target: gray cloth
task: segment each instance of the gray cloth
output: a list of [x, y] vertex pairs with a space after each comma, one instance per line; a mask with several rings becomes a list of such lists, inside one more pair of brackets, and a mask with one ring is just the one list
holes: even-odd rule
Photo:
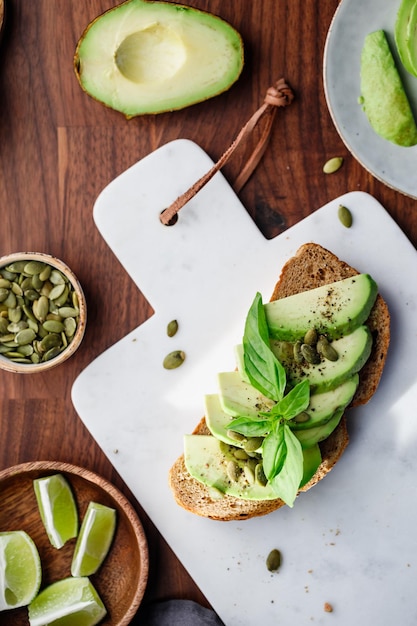
[[215, 612], [192, 601], [188, 600], [169, 600], [141, 607], [133, 623], [142, 626], [224, 626], [222, 622], [218, 617]]

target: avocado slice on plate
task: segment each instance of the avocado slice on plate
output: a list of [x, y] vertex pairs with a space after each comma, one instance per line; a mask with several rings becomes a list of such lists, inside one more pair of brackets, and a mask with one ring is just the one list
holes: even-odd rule
[[227, 90], [239, 78], [244, 62], [243, 43], [239, 34], [229, 23], [210, 13], [174, 3], [139, 0], [129, 0], [105, 12], [87, 26], [77, 45], [74, 60], [75, 73], [84, 91], [107, 106], [121, 112], [128, 118], [139, 115], [159, 113], [183, 108], [217, 95]]
[[395, 144], [405, 147], [409, 147], [417, 144], [417, 127], [409, 101], [384, 31], [378, 30], [366, 35], [361, 55], [361, 96], [359, 100], [366, 115], [374, 131], [383, 138]]
[[395, 27], [395, 40], [399, 56], [403, 65], [408, 72], [414, 76], [417, 76], [417, 4], [416, 0], [403, 0], [398, 11]]

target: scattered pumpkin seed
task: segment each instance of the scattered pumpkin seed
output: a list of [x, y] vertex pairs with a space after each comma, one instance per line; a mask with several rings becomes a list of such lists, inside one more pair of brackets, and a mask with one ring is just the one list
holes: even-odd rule
[[167, 334], [170, 338], [171, 337], [175, 336], [178, 330], [178, 324], [177, 320], [173, 320], [169, 322], [167, 326]]
[[305, 411], [304, 411], [300, 413], [293, 418], [293, 421], [297, 423], [304, 423], [310, 420], [310, 415]]
[[237, 482], [238, 479], [240, 474], [240, 469], [237, 463], [232, 460], [230, 460], [227, 465], [227, 474], [229, 478], [232, 482]]
[[227, 430], [227, 435], [229, 438], [235, 440], [233, 441], [242, 442], [245, 438], [245, 436], [240, 433], [237, 432], [232, 430]]
[[278, 570], [281, 564], [281, 552], [277, 549], [273, 549], [268, 555], [266, 560], [266, 564], [267, 568], [270, 572], [274, 572]]
[[320, 354], [327, 360], [334, 362], [338, 360], [338, 354], [336, 350], [327, 339], [325, 336], [320, 336], [319, 340], [318, 340], [316, 348], [318, 353]]
[[307, 363], [312, 364], [318, 364], [320, 361], [320, 356], [314, 346], [313, 346], [303, 343], [301, 346], [300, 350], [302, 355], [307, 362]]
[[262, 444], [264, 438], [260, 437], [251, 437], [243, 444], [244, 450], [247, 452], [254, 452], [259, 449]]
[[338, 208], [338, 216], [339, 220], [344, 227], [349, 228], [352, 226], [353, 221], [353, 217], [351, 211], [345, 206], [340, 204]]
[[318, 334], [315, 328], [313, 328], [308, 330], [305, 334], [304, 339], [304, 343], [312, 346], [316, 345], [318, 338]]
[[334, 157], [326, 161], [326, 162], [323, 167], [323, 172], [326, 174], [330, 174], [334, 173], [339, 170], [342, 165], [344, 160], [343, 157]]
[[258, 484], [262, 486], [265, 486], [268, 482], [264, 472], [262, 463], [258, 463], [255, 468], [255, 479]]
[[163, 367], [166, 369], [175, 369], [182, 365], [185, 359], [185, 353], [179, 349], [175, 351], [171, 352], [164, 358], [163, 363]]

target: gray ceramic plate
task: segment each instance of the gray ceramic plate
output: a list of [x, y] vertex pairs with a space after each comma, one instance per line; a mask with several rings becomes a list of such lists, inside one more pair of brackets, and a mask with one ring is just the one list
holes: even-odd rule
[[[328, 33], [324, 55], [324, 81], [325, 93], [330, 113], [339, 134], [349, 150], [360, 163], [375, 177], [389, 186], [413, 198], [417, 198], [417, 146], [406, 148], [399, 147], [379, 137], [370, 126], [358, 102], [360, 94], [360, 56], [365, 36], [374, 30], [383, 29], [386, 33], [397, 60], [394, 36], [395, 21], [400, 1], [374, 0], [343, 0], [337, 10]], [[417, 79], [408, 74], [397, 62], [413, 109], [417, 117]]]

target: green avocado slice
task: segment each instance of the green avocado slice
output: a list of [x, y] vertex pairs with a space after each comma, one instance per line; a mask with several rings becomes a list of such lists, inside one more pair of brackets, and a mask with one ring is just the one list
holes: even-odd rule
[[[321, 360], [318, 364], [300, 363], [295, 363], [294, 360], [282, 361], [287, 373], [287, 380], [290, 384], [294, 385], [305, 378], [309, 380], [311, 393], [321, 393], [335, 388], [360, 370], [370, 356], [372, 344], [372, 336], [367, 326], [363, 325], [348, 335], [331, 342], [338, 355], [337, 361]], [[278, 358], [282, 357], [280, 342], [271, 341], [271, 348]]]
[[409, 147], [417, 144], [417, 126], [400, 76], [398, 71], [384, 31], [378, 30], [367, 35], [362, 49], [361, 60], [361, 93], [360, 102], [369, 122], [376, 133], [388, 141], [404, 147]]
[[398, 11], [395, 26], [395, 40], [399, 56], [404, 67], [412, 76], [417, 76], [417, 4], [416, 0], [403, 0]]
[[239, 78], [244, 61], [243, 43], [239, 33], [228, 23], [213, 14], [190, 7], [164, 1], [129, 0], [104, 12], [87, 26], [78, 43], [74, 59], [74, 71], [83, 90], [92, 97], [109, 107], [121, 112], [128, 118], [139, 115], [153, 114], [180, 109], [215, 96], [227, 90]]
[[[240, 472], [236, 480], [231, 480], [228, 474], [227, 465], [230, 460], [236, 461], [231, 452], [227, 453], [227, 448], [216, 438], [210, 435], [184, 435], [184, 458], [186, 467], [190, 475], [195, 479], [221, 493], [248, 500], [273, 500], [279, 497], [269, 483], [262, 485], [250, 477], [253, 471], [245, 471], [245, 461], [239, 461]], [[313, 476], [321, 462], [321, 454], [318, 446], [303, 450], [304, 469], [300, 487], [304, 486]]]
[[307, 331], [313, 328], [318, 332], [326, 334], [330, 338], [337, 338], [350, 333], [365, 322], [368, 317], [376, 298], [378, 290], [377, 285], [369, 274], [359, 274], [336, 282], [266, 303], [264, 308], [270, 336], [274, 339], [293, 341], [303, 338]]

